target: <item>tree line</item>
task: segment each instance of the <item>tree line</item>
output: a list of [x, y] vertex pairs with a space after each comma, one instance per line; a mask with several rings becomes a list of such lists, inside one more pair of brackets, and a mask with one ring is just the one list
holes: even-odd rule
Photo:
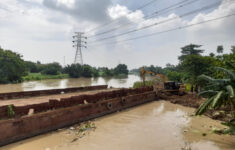
[[[235, 63], [235, 46], [231, 46], [231, 50], [228, 54], [224, 54], [224, 47], [221, 45], [217, 46], [217, 48], [214, 53], [210, 53], [209, 55], [203, 55], [204, 51], [206, 50], [202, 49], [202, 45], [193, 44], [189, 44], [181, 48], [181, 54], [178, 58], [179, 62], [177, 65], [167, 64], [166, 63], [166, 67], [155, 66], [153, 65], [149, 66], [145, 66], [144, 65], [145, 69], [167, 76], [169, 80], [179, 82], [188, 83], [194, 86], [195, 88], [199, 83], [200, 85], [200, 79], [197, 77], [202, 74], [203, 74], [216, 78], [222, 77], [223, 75], [222, 73], [217, 71], [214, 67], [221, 67], [229, 69], [228, 63], [227, 62], [231, 63]], [[131, 73], [139, 73], [141, 68], [136, 69], [130, 70]]]
[[58, 63], [56, 62], [44, 64], [38, 61], [37, 62], [27, 61], [23, 60], [22, 55], [21, 55], [10, 50], [4, 50], [4, 49], [0, 47], [0, 83], [18, 83], [23, 81], [23, 77], [24, 77], [31, 73], [39, 73], [45, 75], [51, 75], [68, 74], [70, 78], [89, 77], [96, 77], [100, 76], [105, 77], [123, 77], [127, 76], [128, 72], [128, 70], [127, 65], [123, 64], [119, 64], [114, 68], [110, 69], [106, 67], [101, 67], [97, 68], [86, 64], [85, 65], [75, 64], [68, 65], [64, 67], [63, 67]]

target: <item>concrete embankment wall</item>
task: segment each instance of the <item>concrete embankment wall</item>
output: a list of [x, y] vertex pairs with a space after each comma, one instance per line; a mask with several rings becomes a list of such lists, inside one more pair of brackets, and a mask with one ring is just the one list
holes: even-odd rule
[[[49, 111], [37, 113], [29, 116], [27, 115], [6, 120], [0, 120], [0, 145], [3, 145], [30, 137], [50, 131], [54, 130], [80, 122], [101, 116], [134, 106], [155, 100], [156, 99], [156, 95], [151, 86], [151, 88], [129, 89], [122, 89], [115, 93], [105, 92], [100, 93], [91, 95], [82, 95], [75, 97], [71, 97], [67, 99], [68, 103], [51, 102], [51, 104], [54, 108], [49, 110]], [[82, 103], [85, 99], [88, 103], [86, 104]], [[70, 106], [71, 102], [74, 105]], [[100, 96], [97, 95], [100, 94]]]
[[64, 93], [68, 93], [82, 91], [86, 91], [97, 90], [106, 89], [107, 87], [107, 85], [97, 85], [99, 86], [94, 86], [78, 87], [69, 88], [59, 89], [42, 90], [32, 91], [15, 92], [7, 93], [0, 93], [0, 100], [7, 100], [15, 98], [23, 98], [27, 97], [42, 96], [46, 95], [61, 94], [62, 92]]
[[[119, 97], [126, 96], [132, 94], [137, 94], [144, 93], [144, 92], [152, 90], [152, 87], [148, 87], [148, 88], [128, 89], [123, 89], [111, 91], [101, 92], [94, 94], [85, 94], [77, 96], [73, 96], [66, 98], [54, 99], [50, 99], [49, 102], [46, 102], [37, 104], [33, 104], [22, 106], [16, 106], [12, 105], [12, 108], [15, 113], [15, 116], [13, 117], [20, 117], [28, 114], [31, 108], [32, 110], [33, 108], [34, 113], [38, 113], [56, 109], [70, 107], [75, 105], [84, 104], [84, 100], [85, 101], [89, 103], [94, 103], [101, 100], [105, 100], [114, 98]], [[6, 105], [0, 107], [0, 119], [5, 119], [10, 117], [8, 113], [8, 105]]]

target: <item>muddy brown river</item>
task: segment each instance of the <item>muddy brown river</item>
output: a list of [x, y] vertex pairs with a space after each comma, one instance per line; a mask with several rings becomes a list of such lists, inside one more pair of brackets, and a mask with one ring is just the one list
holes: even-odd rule
[[212, 128], [224, 128], [219, 121], [216, 121], [204, 116], [200, 117], [196, 117], [192, 116], [194, 109], [181, 106], [164, 101], [156, 101], [129, 109], [96, 119], [92, 121], [95, 125], [97, 129], [88, 131], [81, 136], [74, 134], [75, 130], [71, 127], [35, 137], [0, 148], [3, 150], [235, 150], [235, 136], [225, 135], [218, 135], [212, 132]]
[[139, 76], [135, 75], [128, 75], [128, 77], [126, 78], [105, 78], [101, 77], [95, 78], [79, 78], [75, 79], [71, 78], [67, 79], [51, 79], [47, 80], [33, 81], [25, 82], [17, 84], [0, 84], [0, 93], [11, 92], [26, 91], [37, 90], [52, 89], [59, 88], [78, 87], [83, 86], [102, 85], [106, 84], [110, 87], [114, 87], [118, 88], [122, 87], [127, 88], [132, 87], [134, 82], [142, 80], [141, 79]]

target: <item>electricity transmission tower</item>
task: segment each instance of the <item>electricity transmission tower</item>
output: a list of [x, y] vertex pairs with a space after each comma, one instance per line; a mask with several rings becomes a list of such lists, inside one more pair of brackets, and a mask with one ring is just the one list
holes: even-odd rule
[[72, 40], [73, 44], [73, 48], [74, 46], [76, 49], [75, 57], [74, 62], [74, 64], [78, 63], [82, 65], [83, 65], [82, 51], [82, 47], [87, 48], [86, 44], [88, 43], [86, 41], [84, 41], [88, 38], [82, 35], [85, 33], [79, 32], [75, 32], [75, 35], [71, 37], [73, 37], [73, 42]]

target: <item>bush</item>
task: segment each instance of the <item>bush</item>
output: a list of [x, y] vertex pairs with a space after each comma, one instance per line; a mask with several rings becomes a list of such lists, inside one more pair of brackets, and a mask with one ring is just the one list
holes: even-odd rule
[[82, 68], [82, 76], [85, 77], [92, 77], [93, 71], [92, 72], [92, 67], [88, 65], [83, 65]]
[[123, 64], [121, 64], [117, 65], [114, 69], [114, 75], [124, 74], [127, 75], [128, 73], [127, 65]]
[[9, 50], [3, 50], [1, 47], [0, 49], [0, 83], [14, 83], [21, 82], [22, 80], [22, 76], [26, 74], [26, 69], [24, 61], [22, 58], [22, 56]]
[[[133, 84], [133, 88], [137, 88], [144, 87], [144, 85], [142, 81], [138, 81]], [[145, 81], [145, 86], [153, 86], [155, 82], [153, 81]]]
[[70, 74], [68, 75], [73, 78], [77, 78], [81, 77], [82, 73], [82, 66], [79, 64], [73, 64], [66, 66], [64, 69], [64, 73]]
[[61, 73], [62, 69], [61, 65], [58, 63], [48, 63], [50, 64], [45, 64], [43, 67], [42, 74], [51, 75], [57, 75]]

